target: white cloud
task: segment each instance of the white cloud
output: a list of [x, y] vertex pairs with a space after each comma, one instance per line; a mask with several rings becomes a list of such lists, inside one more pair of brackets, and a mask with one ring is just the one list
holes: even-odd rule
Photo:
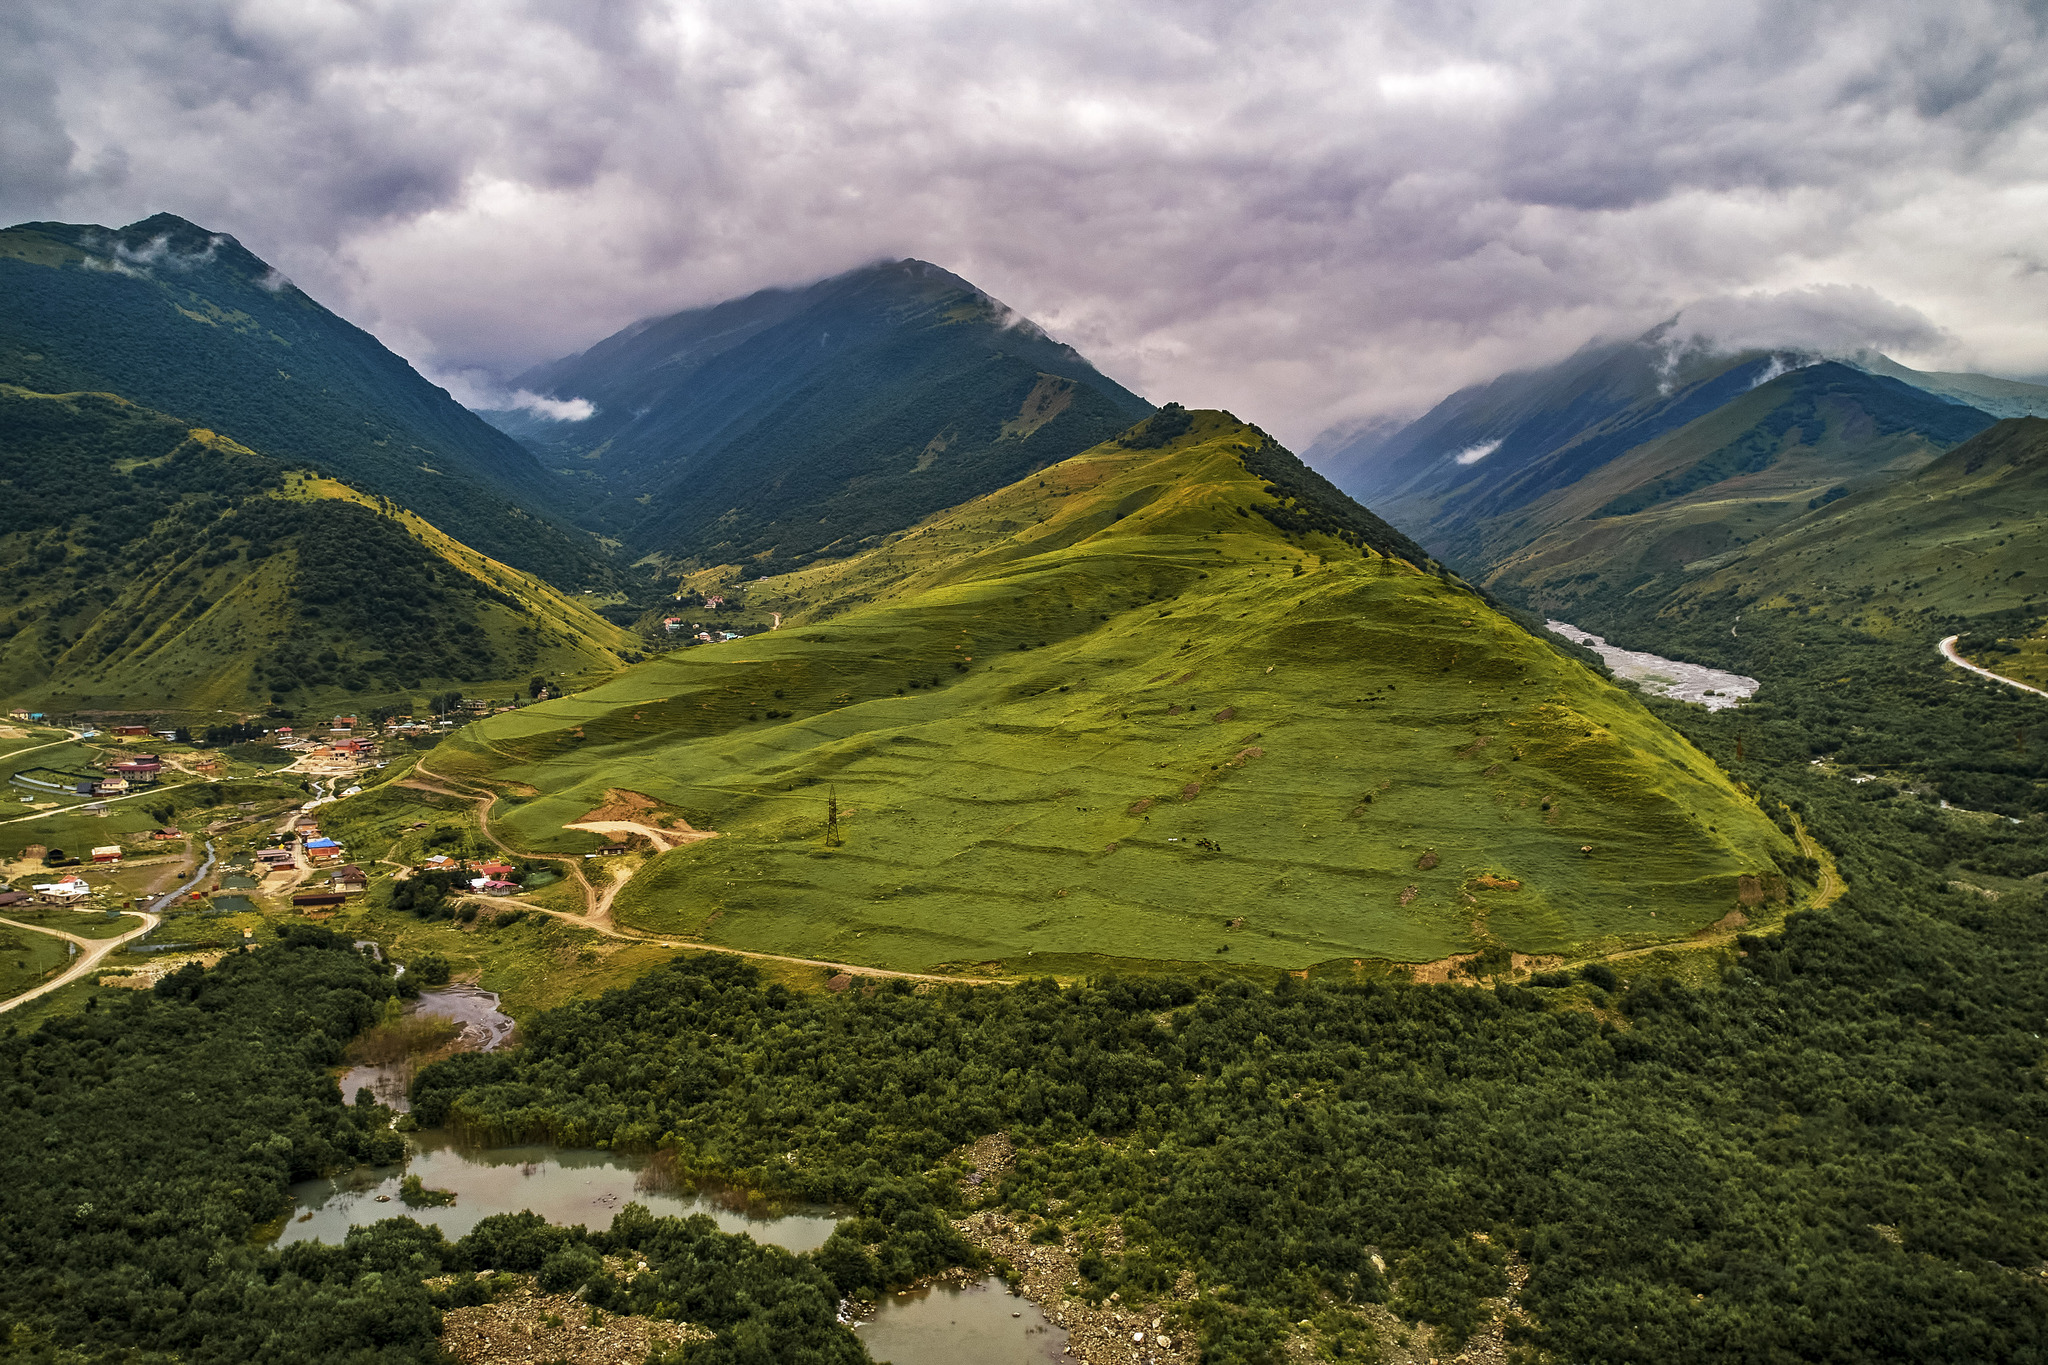
[[1462, 466], [1470, 466], [1479, 462], [1499, 448], [1501, 441], [1495, 440], [1487, 442], [1475, 444], [1464, 449], [1453, 456], [1453, 463]]
[[512, 393], [506, 405], [513, 409], [526, 411], [551, 420], [567, 422], [580, 422], [594, 415], [597, 409], [589, 400], [577, 397], [564, 400], [545, 397], [520, 388]]
[[1845, 287], [1875, 331], [2004, 372], [2048, 371], [2048, 258], [2038, 231], [2048, 200], [2048, 76], [2041, 16], [2002, 0], [1650, 7], [1607, 0], [1558, 7], [1494, 0], [1459, 6], [1143, 0], [776, 0], [757, 6], [681, 0], [306, 3], [302, 0], [27, 0], [0, 11], [0, 218], [125, 223], [165, 209], [230, 234], [433, 372], [502, 376], [587, 345], [635, 318], [819, 277], [880, 257], [922, 256], [963, 274], [1151, 397], [1230, 407], [1298, 445], [1317, 429], [1415, 410], [1464, 384], [1561, 357], [1592, 335], [1630, 335], [1686, 309], [1704, 344], [1726, 345], [1778, 322], [1837, 345]]

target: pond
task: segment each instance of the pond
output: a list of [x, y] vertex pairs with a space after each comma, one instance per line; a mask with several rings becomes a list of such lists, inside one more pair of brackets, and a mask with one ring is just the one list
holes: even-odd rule
[[[410, 1156], [404, 1166], [362, 1167], [337, 1176], [304, 1182], [293, 1187], [295, 1206], [275, 1244], [280, 1246], [307, 1240], [339, 1243], [349, 1228], [403, 1215], [439, 1228], [451, 1239], [462, 1236], [488, 1215], [529, 1210], [558, 1225], [605, 1228], [628, 1202], [638, 1202], [658, 1216], [710, 1215], [722, 1229], [800, 1252], [822, 1246], [837, 1221], [828, 1210], [806, 1209], [775, 1217], [751, 1213], [714, 1194], [679, 1195], [648, 1187], [645, 1157], [535, 1145], [482, 1149], [464, 1148], [439, 1133], [420, 1133], [409, 1138]], [[405, 1175], [418, 1175], [426, 1187], [455, 1193], [454, 1204], [411, 1209], [401, 1201], [400, 1184]]]
[[964, 1287], [938, 1286], [885, 1297], [872, 1317], [854, 1325], [873, 1360], [891, 1365], [955, 1365], [968, 1360], [980, 1365], [1031, 1365], [1066, 1360], [1067, 1331], [1051, 1323], [1034, 1303], [1011, 1293], [1000, 1279], [992, 1278]]
[[237, 895], [224, 894], [214, 896], [209, 903], [212, 911], [221, 914], [238, 914], [255, 912], [256, 906], [249, 898]]
[[258, 888], [259, 883], [256, 879], [237, 871], [228, 871], [221, 876], [220, 885], [223, 890], [246, 890]]
[[1752, 696], [1759, 688], [1759, 680], [1700, 665], [1672, 660], [1644, 652], [1626, 650], [1609, 644], [1605, 639], [1565, 622], [1550, 619], [1546, 624], [1549, 630], [1598, 653], [1616, 676], [1635, 683], [1643, 692], [1706, 706], [1709, 710], [1730, 709]]

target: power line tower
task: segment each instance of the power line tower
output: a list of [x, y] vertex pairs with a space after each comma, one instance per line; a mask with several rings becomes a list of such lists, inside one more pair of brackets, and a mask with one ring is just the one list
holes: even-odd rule
[[843, 839], [839, 832], [839, 820], [836, 796], [836, 786], [828, 791], [828, 806], [825, 837], [826, 846], [834, 848], [843, 846]]

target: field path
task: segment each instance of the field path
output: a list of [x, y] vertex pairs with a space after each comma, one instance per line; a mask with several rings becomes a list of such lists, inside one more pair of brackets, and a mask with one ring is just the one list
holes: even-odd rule
[[76, 962], [61, 975], [48, 982], [0, 1003], [1, 1013], [57, 990], [91, 973], [106, 956], [124, 944], [148, 932], [160, 923], [158, 915], [139, 911], [123, 911], [138, 916], [145, 922], [139, 927], [112, 939], [88, 939], [53, 928], [27, 924], [0, 916], [0, 924], [54, 936], [76, 944], [81, 950]]
[[660, 853], [665, 853], [680, 845], [718, 837], [715, 831], [677, 830], [664, 830], [636, 822], [607, 820], [577, 822], [564, 825], [564, 828], [603, 833], [639, 834], [648, 837]]
[[[459, 791], [453, 780], [432, 772], [422, 761], [415, 764], [412, 775], [393, 784], [477, 803], [480, 827], [495, 846], [517, 858], [562, 863], [583, 888], [590, 909], [584, 916], [552, 909], [512, 897], [462, 897], [483, 906], [500, 907], [514, 904], [532, 913], [545, 914], [624, 942], [682, 950], [713, 952], [749, 959], [829, 969], [855, 976], [950, 984], [1013, 984], [1022, 978], [974, 978], [909, 972], [732, 948], [709, 943], [667, 939], [618, 928], [610, 913], [611, 901], [627, 878], [615, 878], [601, 895], [584, 874], [580, 856], [525, 853], [504, 842], [488, 826], [488, 813], [496, 794]], [[657, 831], [629, 822], [600, 822], [576, 827], [603, 830], [611, 826], [683, 841], [718, 837], [711, 831]]]
[[1841, 877], [1831, 854], [1810, 834], [1801, 820], [1794, 814], [1793, 821], [1795, 838], [1803, 854], [1816, 860], [1820, 870], [1816, 894], [1809, 908], [1820, 909], [1829, 906], [1846, 891], [1846, 884]]
[[1940, 640], [1938, 648], [1947, 661], [1988, 679], [2002, 683], [2037, 696], [2048, 697], [2048, 691], [2004, 676], [1970, 662], [1959, 654], [1955, 647], [1960, 636], [1952, 635]]

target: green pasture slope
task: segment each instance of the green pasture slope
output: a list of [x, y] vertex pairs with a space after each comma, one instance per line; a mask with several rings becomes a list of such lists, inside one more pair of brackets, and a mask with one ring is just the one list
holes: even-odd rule
[[[1163, 448], [1108, 443], [923, 523], [868, 554], [756, 584], [750, 605], [785, 611], [781, 631], [661, 658], [587, 692], [470, 726], [431, 757], [435, 771], [499, 790], [494, 828], [527, 851], [586, 851], [598, 836], [563, 829], [619, 791], [637, 792], [719, 836], [658, 857], [626, 887], [613, 907], [622, 924], [738, 947], [908, 969], [1079, 970], [1108, 961], [1254, 964], [1292, 968], [1350, 958], [1421, 962], [1495, 945], [1532, 955], [1606, 950], [1685, 937], [1737, 910], [1742, 878], [1776, 891], [1795, 849], [1713, 764], [1622, 690], [1490, 608], [1461, 584], [1306, 526], [1316, 520], [1247, 468], [1293, 459], [1228, 414], [1206, 413]], [[844, 845], [825, 842], [827, 795], [837, 792]]]

